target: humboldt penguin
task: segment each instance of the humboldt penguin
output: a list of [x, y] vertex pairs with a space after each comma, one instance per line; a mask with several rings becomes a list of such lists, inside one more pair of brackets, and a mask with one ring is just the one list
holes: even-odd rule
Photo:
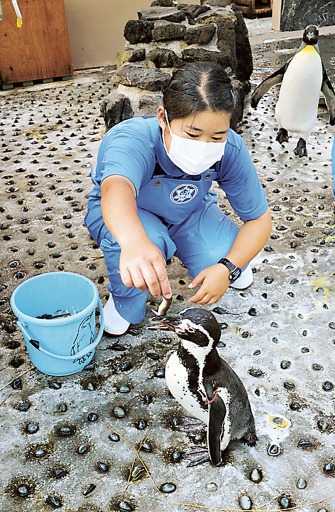
[[178, 350], [172, 353], [166, 364], [166, 379], [167, 385], [172, 395], [188, 412], [192, 416], [206, 424], [208, 449], [202, 450], [197, 447], [197, 452], [192, 462], [192, 455], [188, 457], [191, 461], [191, 465], [196, 465], [210, 460], [215, 467], [222, 462], [222, 453], [232, 440], [240, 440], [250, 446], [255, 446], [257, 439], [254, 418], [246, 391], [240, 379], [230, 366], [219, 355], [216, 348], [219, 342], [221, 334], [221, 328], [214, 315], [205, 309], [197, 308], [190, 308], [181, 312], [178, 317], [167, 317], [163, 319], [157, 329], [174, 331], [181, 340]]
[[318, 44], [319, 31], [317, 25], [308, 25], [304, 31], [301, 45], [293, 57], [282, 67], [261, 82], [251, 96], [251, 106], [256, 108], [259, 101], [266, 92], [274, 85], [281, 84], [278, 101], [275, 110], [275, 114], [279, 129], [276, 139], [280, 144], [288, 141], [288, 132], [295, 132], [299, 138], [294, 153], [300, 157], [307, 156], [306, 141], [311, 133], [316, 121], [321, 90], [325, 98], [331, 125], [335, 125], [335, 93], [322, 61]]

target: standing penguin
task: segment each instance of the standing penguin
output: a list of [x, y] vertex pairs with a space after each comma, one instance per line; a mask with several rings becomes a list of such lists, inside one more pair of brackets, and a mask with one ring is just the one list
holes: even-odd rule
[[317, 25], [308, 25], [304, 31], [301, 46], [292, 58], [281, 68], [262, 81], [252, 94], [251, 101], [251, 106], [256, 108], [259, 101], [266, 92], [273, 86], [281, 83], [279, 98], [275, 110], [276, 119], [280, 127], [276, 139], [279, 143], [288, 142], [288, 132], [295, 132], [299, 137], [294, 153], [300, 157], [307, 156], [306, 141], [310, 135], [316, 121], [321, 90], [325, 98], [330, 118], [330, 124], [335, 125], [335, 93], [321, 59], [318, 43], [319, 32]]
[[178, 402], [193, 416], [197, 418], [207, 425], [207, 434], [208, 452], [197, 457], [197, 464], [207, 461], [208, 457], [214, 465], [219, 465], [222, 461], [221, 452], [226, 449], [230, 441], [239, 439], [250, 446], [255, 446], [257, 439], [254, 419], [246, 391], [240, 379], [232, 369], [219, 355], [216, 348], [221, 336], [221, 329], [214, 315], [204, 309], [196, 308], [189, 308], [180, 313], [179, 318], [166, 317], [157, 328], [174, 331], [181, 339], [178, 350], [172, 353], [166, 364], [166, 382], [171, 393]]

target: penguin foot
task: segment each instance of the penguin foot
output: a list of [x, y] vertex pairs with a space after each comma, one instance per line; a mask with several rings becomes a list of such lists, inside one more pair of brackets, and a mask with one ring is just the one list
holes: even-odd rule
[[288, 131], [286, 129], [282, 128], [280, 128], [277, 135], [276, 140], [281, 144], [285, 142], [288, 142], [289, 139], [288, 135]]
[[300, 138], [299, 139], [296, 147], [294, 150], [294, 154], [300, 157], [307, 156], [306, 142], [304, 139]]
[[258, 438], [255, 432], [253, 432], [255, 431], [247, 433], [243, 438], [242, 436], [241, 441], [251, 447], [256, 446], [258, 439]]
[[205, 447], [197, 446], [192, 446], [190, 452], [186, 453], [183, 454], [183, 459], [184, 459], [190, 462], [189, 463], [186, 467], [194, 467], [207, 462], [210, 462], [210, 459], [208, 451]]
[[186, 416], [181, 418], [182, 422], [179, 424], [178, 429], [179, 431], [184, 432], [190, 434], [197, 434], [205, 430], [205, 424], [200, 420], [196, 418]]

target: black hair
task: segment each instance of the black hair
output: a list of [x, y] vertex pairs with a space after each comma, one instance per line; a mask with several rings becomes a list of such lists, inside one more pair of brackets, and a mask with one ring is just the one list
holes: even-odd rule
[[174, 72], [169, 83], [163, 91], [163, 105], [167, 112], [169, 121], [177, 118], [181, 118], [207, 110], [215, 112], [223, 112], [231, 113], [234, 108], [234, 98], [231, 81], [225, 70], [220, 66], [216, 64], [204, 63], [190, 64]]

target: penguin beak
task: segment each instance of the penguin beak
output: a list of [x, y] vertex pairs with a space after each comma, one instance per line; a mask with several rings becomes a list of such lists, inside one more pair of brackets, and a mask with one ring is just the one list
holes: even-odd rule
[[318, 39], [319, 31], [318, 32], [318, 27], [314, 26], [308, 26], [305, 30], [304, 35], [304, 39], [306, 39], [310, 42], [316, 43]]
[[181, 321], [180, 317], [174, 316], [156, 316], [150, 319], [150, 320], [153, 325], [148, 327], [148, 329], [153, 330], [170, 331], [175, 332], [177, 327], [180, 325]]

